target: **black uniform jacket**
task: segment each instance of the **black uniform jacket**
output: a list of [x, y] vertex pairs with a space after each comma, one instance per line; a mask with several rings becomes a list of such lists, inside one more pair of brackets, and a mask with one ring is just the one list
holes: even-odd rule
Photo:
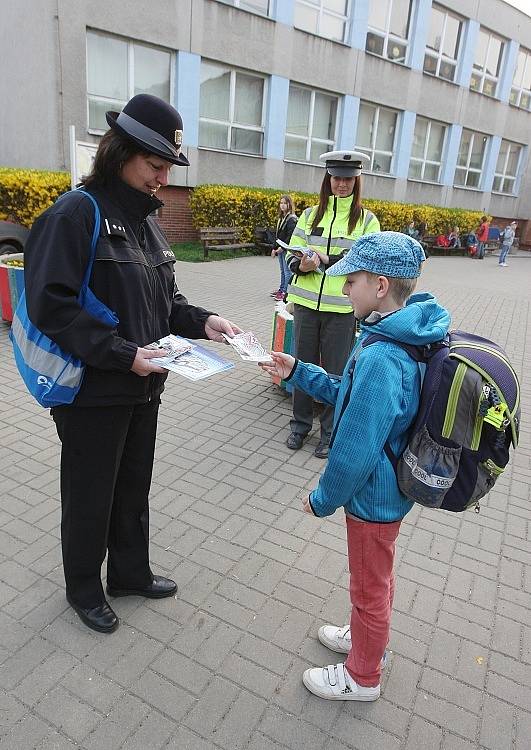
[[178, 289], [174, 277], [174, 256], [163, 233], [154, 218], [148, 215], [163, 205], [156, 197], [141, 192], [116, 179], [107, 187], [89, 189], [100, 207], [101, 225], [95, 260], [89, 285], [94, 295], [118, 315], [119, 325], [112, 328], [96, 320], [79, 306], [77, 298], [89, 260], [91, 238], [95, 221], [93, 204], [89, 199], [75, 192], [68, 194], [43, 213], [34, 223], [25, 247], [25, 283], [28, 314], [33, 323], [64, 350], [79, 358], [87, 365], [82, 386], [74, 402], [74, 406], [95, 406], [143, 403], [161, 395], [167, 375], [154, 373], [144, 378], [130, 372], [137, 349], [171, 333], [193, 338], [205, 337], [205, 321], [211, 313], [202, 308], [190, 305]]

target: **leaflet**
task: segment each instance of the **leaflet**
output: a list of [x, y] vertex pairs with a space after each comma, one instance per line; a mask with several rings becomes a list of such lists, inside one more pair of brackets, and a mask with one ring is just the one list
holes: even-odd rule
[[225, 334], [222, 334], [226, 340], [235, 350], [244, 361], [259, 362], [271, 362], [272, 358], [265, 348], [260, 343], [253, 332], [249, 331], [235, 335], [232, 339]]
[[170, 371], [175, 372], [190, 380], [195, 381], [203, 379], [220, 372], [234, 368], [234, 363], [220, 356], [214, 352], [192, 341], [176, 335], [171, 334], [157, 341], [151, 343], [145, 348], [152, 349], [163, 348], [168, 352], [167, 356], [154, 358], [150, 361]]
[[[289, 251], [293, 255], [298, 258], [303, 258], [304, 256], [311, 257], [314, 255], [314, 251], [310, 248], [306, 246], [292, 246], [282, 241], [277, 239], [276, 244], [284, 249]], [[323, 271], [319, 265], [315, 270], [315, 271], [319, 273], [323, 273]]]

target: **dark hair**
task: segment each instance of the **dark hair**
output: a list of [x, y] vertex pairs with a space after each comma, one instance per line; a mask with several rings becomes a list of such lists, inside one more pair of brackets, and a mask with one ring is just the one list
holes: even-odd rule
[[[332, 196], [331, 181], [330, 173], [326, 172], [321, 185], [319, 202], [315, 216], [312, 223], [311, 230], [314, 231], [323, 217], [328, 207], [328, 199]], [[351, 235], [360, 217], [362, 208], [361, 203], [361, 176], [356, 176], [352, 194], [353, 198], [349, 215], [348, 232]]]
[[[284, 194], [286, 195], [281, 195], [279, 199], [279, 204], [281, 200], [283, 200], [287, 203], [288, 207], [288, 210], [287, 215], [295, 213], [294, 212], [294, 210], [293, 201], [290, 195]], [[279, 205], [278, 211], [278, 217], [281, 218], [285, 215], [281, 213], [280, 206]]]
[[148, 155], [150, 153], [143, 149], [131, 140], [124, 137], [113, 129], [109, 129], [102, 138], [99, 144], [92, 167], [91, 173], [80, 181], [86, 187], [98, 185], [104, 185], [114, 178], [118, 176], [125, 162], [138, 154]]

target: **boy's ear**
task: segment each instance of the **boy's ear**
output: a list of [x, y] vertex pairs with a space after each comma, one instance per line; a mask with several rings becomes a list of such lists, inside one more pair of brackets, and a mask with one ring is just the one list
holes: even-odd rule
[[376, 292], [377, 298], [384, 298], [387, 294], [389, 290], [389, 279], [385, 276], [377, 276], [377, 285]]

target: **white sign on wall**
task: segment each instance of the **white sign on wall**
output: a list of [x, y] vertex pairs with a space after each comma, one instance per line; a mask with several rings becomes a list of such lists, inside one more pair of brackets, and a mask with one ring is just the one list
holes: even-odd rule
[[71, 125], [69, 129], [70, 135], [70, 161], [71, 183], [72, 190], [78, 184], [82, 178], [87, 176], [91, 171], [95, 155], [98, 147], [98, 143], [92, 143], [76, 141], [75, 136], [75, 126]]

